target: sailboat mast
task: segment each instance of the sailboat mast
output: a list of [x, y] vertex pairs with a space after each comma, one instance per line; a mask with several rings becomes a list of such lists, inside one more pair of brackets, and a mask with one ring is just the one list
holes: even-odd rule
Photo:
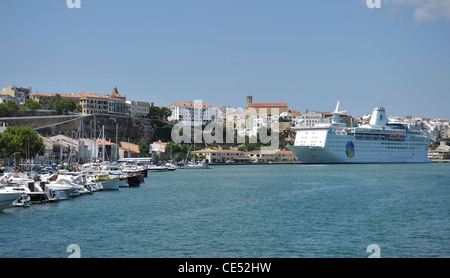
[[102, 147], [103, 145], [102, 152], [102, 159], [104, 163], [105, 160], [105, 133], [104, 129], [105, 127], [103, 124], [102, 131]]

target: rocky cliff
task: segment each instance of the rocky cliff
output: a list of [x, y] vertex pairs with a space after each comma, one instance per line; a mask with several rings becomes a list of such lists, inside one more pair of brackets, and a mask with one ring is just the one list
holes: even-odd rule
[[[10, 120], [4, 121], [5, 125], [18, 126], [27, 126], [33, 128], [46, 127], [36, 130], [43, 136], [51, 136], [61, 134], [73, 137], [77, 137], [82, 133], [84, 138], [93, 138], [95, 133], [97, 138], [100, 138], [103, 125], [105, 129], [105, 139], [115, 143], [116, 139], [116, 126], [117, 128], [117, 140], [133, 143], [137, 143], [142, 141], [150, 143], [155, 139], [155, 131], [151, 120], [144, 118], [135, 118], [105, 115], [97, 115], [94, 117], [89, 117], [72, 121], [70, 118], [42, 118], [38, 116], [34, 118], [28, 119]], [[45, 126], [61, 123], [62, 122], [67, 122], [62, 124], [49, 127]]]

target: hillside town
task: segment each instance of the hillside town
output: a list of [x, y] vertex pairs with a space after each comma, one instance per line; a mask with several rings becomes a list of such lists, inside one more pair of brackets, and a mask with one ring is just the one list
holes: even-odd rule
[[[257, 137], [260, 128], [269, 128], [273, 124], [277, 124], [279, 131], [286, 143], [293, 142], [294, 138], [292, 128], [298, 126], [313, 126], [317, 124], [330, 122], [333, 116], [331, 112], [308, 111], [301, 113], [298, 107], [292, 108], [286, 103], [259, 103], [253, 101], [253, 96], [247, 96], [243, 101], [244, 108], [236, 108], [223, 105], [217, 106], [194, 100], [188, 102], [182, 101], [157, 106], [152, 102], [129, 99], [114, 86], [110, 94], [86, 93], [69, 93], [65, 94], [32, 92], [32, 88], [18, 87], [14, 85], [3, 89], [0, 93], [0, 132], [4, 132], [10, 124], [8, 117], [17, 115], [17, 111], [57, 112], [63, 114], [86, 116], [93, 115], [106, 115], [129, 118], [156, 118], [170, 124], [184, 123], [193, 127], [203, 127], [214, 122], [230, 129], [239, 137]], [[164, 153], [168, 152], [166, 147], [170, 141], [145, 142], [149, 147], [141, 148], [137, 142], [119, 142], [114, 138], [89, 137], [72, 134], [74, 136], [58, 135], [46, 137], [41, 136], [45, 146], [45, 159], [58, 163], [65, 161], [73, 163], [81, 159], [84, 163], [89, 158], [99, 158], [113, 160], [149, 156], [157, 160]], [[240, 144], [227, 144], [205, 145], [203, 149], [190, 151], [199, 159], [209, 163], [301, 163], [291, 151], [285, 149], [283, 143], [276, 152], [265, 152]], [[447, 144], [450, 138], [449, 119], [431, 119], [424, 116], [406, 116], [389, 117], [389, 121], [403, 123], [423, 130], [429, 133], [430, 138], [429, 159], [442, 160], [450, 159], [450, 148]], [[340, 121], [350, 128], [369, 123], [371, 115], [355, 116], [344, 113], [339, 113]], [[158, 108], [160, 109], [157, 116], [153, 112]], [[144, 148], [146, 154], [141, 153]]]

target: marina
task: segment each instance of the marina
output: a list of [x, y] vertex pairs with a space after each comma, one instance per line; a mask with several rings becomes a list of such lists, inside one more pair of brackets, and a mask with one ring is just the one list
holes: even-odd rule
[[78, 171], [73, 171], [54, 169], [50, 166], [32, 165], [21, 165], [25, 168], [33, 169], [34, 170], [24, 171], [16, 170], [15, 167], [4, 167], [0, 168], [0, 211], [12, 207], [22, 207], [40, 203], [55, 202], [89, 194], [100, 191], [107, 190], [118, 190], [122, 187], [137, 187], [144, 183], [147, 177], [149, 172], [170, 172], [180, 169], [211, 169], [207, 163], [192, 161], [176, 164], [171, 162], [161, 165], [151, 164], [149, 159], [138, 158], [136, 159], [127, 159], [115, 162], [89, 163], [77, 166]]
[[[0, 211], [12, 207], [22, 207], [40, 203], [55, 202], [89, 194], [99, 191], [108, 190], [118, 190], [122, 187], [135, 187], [140, 185], [148, 175], [148, 171], [157, 166], [153, 165], [139, 165], [134, 162], [111, 163], [105, 162], [103, 163], [90, 163], [84, 164], [79, 167], [79, 171], [73, 171], [53, 169], [47, 166], [34, 165], [33, 170], [27, 171], [19, 171], [12, 167], [4, 167], [0, 169]], [[170, 166], [160, 166], [167, 171]]]
[[151, 171], [140, 186], [101, 191], [63, 201], [43, 203], [25, 207], [9, 207], [0, 214], [1, 228], [0, 257], [8, 258], [51, 257], [68, 257], [67, 247], [72, 244], [79, 245], [83, 258], [183, 258], [207, 257], [264, 258], [348, 257], [367, 258], [370, 254], [366, 250], [369, 245], [376, 244], [380, 247], [382, 257], [449, 257], [450, 253], [445, 246], [449, 245], [450, 211], [448, 200], [450, 196], [450, 163], [428, 163], [421, 164], [243, 165], [212, 167], [206, 171], [177, 170], [170, 172]]

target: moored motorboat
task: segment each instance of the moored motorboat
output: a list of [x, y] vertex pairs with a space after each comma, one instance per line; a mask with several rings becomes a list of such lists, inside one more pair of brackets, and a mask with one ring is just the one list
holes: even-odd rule
[[5, 188], [4, 186], [0, 186], [0, 212], [5, 209], [11, 207], [11, 206], [16, 200], [22, 196], [23, 192], [18, 192], [11, 189]]

